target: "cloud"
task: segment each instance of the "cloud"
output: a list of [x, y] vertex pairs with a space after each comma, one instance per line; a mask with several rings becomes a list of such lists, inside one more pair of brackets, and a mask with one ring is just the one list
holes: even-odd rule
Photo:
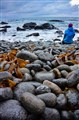
[[71, 0], [70, 3], [72, 6], [77, 5], [79, 5], [79, 0]]

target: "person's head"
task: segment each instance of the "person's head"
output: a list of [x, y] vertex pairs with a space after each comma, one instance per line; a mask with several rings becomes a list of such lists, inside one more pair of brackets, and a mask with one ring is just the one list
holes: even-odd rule
[[73, 24], [71, 23], [69, 23], [68, 27], [73, 27]]

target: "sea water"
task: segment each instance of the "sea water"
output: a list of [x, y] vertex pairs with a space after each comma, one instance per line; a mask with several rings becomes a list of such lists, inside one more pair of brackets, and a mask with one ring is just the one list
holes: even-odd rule
[[[63, 36], [58, 38], [58, 34], [55, 34], [56, 30], [57, 31], [56, 29], [50, 30], [32, 30], [34, 29], [30, 30], [22, 31], [17, 31], [16, 28], [18, 27], [22, 27], [24, 23], [33, 22], [35, 22], [39, 25], [45, 23], [49, 23], [53, 25], [59, 29], [60, 30], [64, 32], [67, 28], [69, 23], [72, 23], [74, 28], [79, 30], [79, 18], [77, 17], [38, 17], [34, 18], [36, 17], [33, 18], [29, 17], [31, 18], [22, 19], [16, 20], [18, 19], [12, 20], [6, 20], [4, 21], [9, 23], [7, 24], [11, 26], [11, 28], [6, 29], [9, 30], [5, 33], [1, 33], [0, 31], [0, 40], [10, 41], [11, 42], [16, 41], [20, 41], [24, 42], [29, 41], [40, 41], [38, 40], [45, 41], [53, 41], [55, 39], [60, 39], [61, 41], [63, 40]], [[33, 36], [27, 37], [26, 36], [33, 33], [35, 33], [38, 32], [39, 34], [39, 36], [37, 37]], [[49, 22], [49, 20], [61, 20], [64, 22]], [[77, 32], [74, 38], [74, 41], [78, 39], [79, 35]], [[14, 35], [16, 36], [13, 36]]]

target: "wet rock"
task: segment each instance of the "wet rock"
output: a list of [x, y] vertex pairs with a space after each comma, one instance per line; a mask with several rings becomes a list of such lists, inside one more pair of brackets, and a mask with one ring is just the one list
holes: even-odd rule
[[8, 100], [4, 102], [1, 102], [0, 105], [0, 120], [26, 120], [27, 118], [27, 112], [25, 110], [20, 104], [17, 100]]
[[59, 112], [55, 109], [50, 108], [46, 108], [43, 115], [44, 120], [60, 120], [60, 116]]
[[43, 83], [43, 84], [48, 86], [52, 91], [53, 92], [56, 94], [61, 94], [62, 92], [63, 91], [59, 88], [61, 87], [59, 87], [54, 83], [47, 80], [46, 79]]
[[63, 94], [59, 94], [61, 95], [58, 95], [57, 99], [57, 103], [56, 107], [59, 109], [65, 109], [65, 108], [67, 104], [67, 99], [65, 95]]
[[61, 88], [65, 88], [67, 85], [68, 80], [63, 78], [59, 78], [61, 79], [53, 79], [52, 82], [56, 84]]
[[71, 70], [70, 66], [63, 64], [64, 65], [60, 65], [57, 67], [60, 71], [65, 70], [68, 72], [71, 72]]
[[79, 120], [79, 109], [77, 110], [75, 110], [74, 113], [74, 120]]
[[39, 82], [44, 82], [42, 81], [47, 80], [52, 81], [55, 77], [54, 73], [52, 72], [37, 72], [35, 75], [35, 80]]
[[43, 93], [45, 94], [37, 95], [38, 99], [39, 97], [42, 101], [43, 100], [47, 107], [54, 107], [56, 104], [57, 99], [55, 94], [51, 93]]
[[61, 120], [74, 120], [74, 114], [70, 111], [62, 111], [61, 114]]
[[0, 88], [0, 102], [4, 100], [12, 99], [13, 97], [13, 93], [11, 89], [12, 88], [10, 88], [6, 87], [8, 88]]
[[49, 93], [51, 92], [51, 90], [48, 86], [44, 85], [42, 85], [38, 87], [37, 88], [36, 90], [35, 88], [35, 92], [38, 96], [38, 94]]
[[38, 58], [35, 54], [30, 52], [26, 50], [24, 50], [19, 52], [18, 52], [16, 56], [19, 58], [26, 60], [30, 60], [32, 62], [35, 60], [39, 59]]
[[54, 33], [56, 33], [62, 35], [64, 33], [60, 30], [59, 30]]
[[46, 64], [42, 61], [40, 60], [36, 60], [35, 59], [34, 64], [40, 64], [42, 66]]
[[52, 70], [50, 69], [52, 68], [48, 65], [44, 65], [43, 68], [44, 68], [48, 71]]
[[35, 88], [34, 87], [34, 86], [26, 82], [21, 82], [23, 83], [19, 83], [15, 88], [14, 91], [14, 95], [17, 100], [20, 100], [21, 96], [24, 92], [27, 92], [34, 93]]
[[49, 22], [65, 22], [62, 20], [49, 20]]
[[21, 97], [21, 101], [25, 109], [34, 114], [39, 114], [43, 113], [45, 109], [45, 105], [43, 101], [32, 94], [27, 92], [25, 93], [23, 93]]
[[17, 27], [16, 30], [19, 31], [25, 31], [25, 29], [23, 28]]
[[9, 23], [2, 21], [0, 24], [4, 25]]
[[74, 32], [79, 33], [79, 30], [77, 29], [74, 30], [76, 31]]
[[71, 87], [77, 84], [78, 82], [79, 84], [79, 69], [75, 71], [74, 71], [69, 74], [67, 78], [68, 80], [68, 86]]
[[48, 23], [45, 23], [41, 25], [36, 25], [34, 29], [36, 30], [39, 29], [43, 30], [46, 29], [55, 29], [57, 28], [53, 25]]
[[0, 32], [7, 32], [7, 28], [2, 28], [1, 27]]
[[22, 80], [25, 82], [30, 81], [32, 81], [32, 77], [29, 73], [25, 73]]
[[12, 81], [13, 77], [12, 74], [8, 73], [10, 72], [5, 71], [4, 72], [0, 72], [0, 82], [4, 80], [11, 79]]
[[23, 26], [24, 29], [34, 29], [37, 24], [35, 22], [31, 22], [29, 23], [25, 23]]
[[6, 26], [1, 26], [0, 28], [11, 28], [11, 26], [9, 25], [4, 25]]
[[33, 33], [28, 35], [25, 37], [35, 36], [37, 36], [35, 37], [39, 36], [39, 33]]
[[40, 71], [39, 70], [41, 69], [41, 65], [40, 64], [36, 64], [30, 63], [32, 64], [27, 64], [26, 67], [27, 68], [30, 70]]
[[68, 102], [68, 106], [73, 109], [76, 109], [78, 106], [78, 104], [79, 100], [78, 102], [79, 98], [78, 100], [79, 94], [76, 90], [72, 89], [71, 89], [67, 91], [66, 95]]

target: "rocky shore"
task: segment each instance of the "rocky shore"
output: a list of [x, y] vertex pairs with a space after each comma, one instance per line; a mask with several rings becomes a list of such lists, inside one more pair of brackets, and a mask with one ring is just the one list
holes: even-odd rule
[[12, 42], [7, 42], [3, 40], [4, 41], [0, 41], [0, 120], [79, 120], [79, 43], [77, 40], [75, 44], [69, 45], [65, 45], [49, 41], [41, 42], [43, 41], [31, 42], [33, 41], [25, 42], [18, 42], [10, 43]]

